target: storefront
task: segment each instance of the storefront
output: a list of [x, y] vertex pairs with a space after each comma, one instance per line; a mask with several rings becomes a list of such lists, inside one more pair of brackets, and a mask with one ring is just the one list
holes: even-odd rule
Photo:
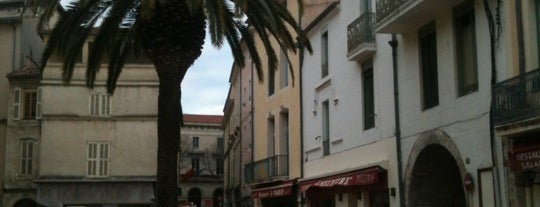
[[540, 136], [540, 132], [534, 132], [532, 133], [522, 134], [518, 136], [514, 136], [508, 139], [507, 146], [507, 153], [508, 169], [509, 173], [507, 178], [509, 183], [510, 201], [511, 204], [515, 204], [527, 207], [540, 205], [540, 178], [540, 139], [538, 139]]
[[252, 189], [251, 193], [251, 197], [257, 204], [254, 206], [271, 207], [297, 207], [296, 194], [296, 186], [296, 180], [290, 180], [286, 181], [268, 184], [260, 185]]
[[347, 207], [351, 206], [388, 207], [390, 193], [388, 188], [386, 170], [377, 166], [358, 170], [314, 178], [308, 178], [304, 179], [299, 182], [299, 192], [301, 199], [303, 205], [309, 207]]

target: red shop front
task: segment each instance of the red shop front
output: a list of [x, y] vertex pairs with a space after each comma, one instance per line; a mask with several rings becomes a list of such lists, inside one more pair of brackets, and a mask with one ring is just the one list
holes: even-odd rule
[[260, 200], [262, 207], [296, 207], [296, 180], [289, 180], [287, 181], [279, 182], [275, 183], [267, 184], [263, 186], [258, 186], [251, 191], [251, 198], [255, 200]]
[[[315, 178], [308, 178], [299, 182], [299, 192], [302, 196], [302, 200], [306, 203], [308, 207], [335, 207], [337, 202], [343, 202], [343, 199], [348, 199], [359, 200], [359, 202], [365, 202], [364, 206], [389, 206], [389, 192], [387, 184], [387, 179], [386, 170], [378, 166], [357, 170]], [[365, 199], [366, 195], [370, 199]]]

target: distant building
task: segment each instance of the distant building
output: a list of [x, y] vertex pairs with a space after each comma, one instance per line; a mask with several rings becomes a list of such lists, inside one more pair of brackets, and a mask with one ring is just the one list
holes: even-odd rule
[[[93, 39], [88, 39], [83, 47], [82, 56], [76, 65], [71, 84], [66, 88], [61, 78], [61, 64], [55, 56], [50, 59], [44, 71], [39, 89], [41, 93], [41, 139], [39, 143], [39, 170], [35, 182], [37, 186], [37, 199], [39, 203], [50, 207], [85, 206], [118, 206], [133, 205], [150, 206], [154, 197], [153, 183], [155, 183], [157, 147], [157, 113], [158, 79], [153, 65], [146, 59], [128, 58], [122, 74], [119, 79], [114, 95], [107, 94], [105, 87], [106, 73], [104, 68], [98, 73], [94, 89], [87, 88], [85, 84], [85, 70], [88, 51]], [[45, 36], [50, 35], [45, 31]]]
[[0, 1], [0, 137], [0, 206], [10, 207], [36, 206], [36, 186], [33, 182], [37, 175], [39, 168], [37, 164], [39, 156], [40, 128], [40, 92], [38, 88], [41, 77], [38, 67], [35, 63], [40, 61], [43, 44], [36, 30], [37, 17], [28, 9], [24, 14], [25, 1], [21, 0], [9, 1]]
[[219, 115], [208, 115], [184, 114], [184, 124], [181, 128], [181, 132], [179, 170], [178, 198], [180, 206], [194, 205], [197, 207], [221, 207], [223, 199], [224, 150], [224, 144], [223, 131], [221, 127], [223, 116]]

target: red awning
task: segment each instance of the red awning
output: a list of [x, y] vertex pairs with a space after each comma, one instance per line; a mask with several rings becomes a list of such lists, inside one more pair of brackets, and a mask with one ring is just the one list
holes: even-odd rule
[[300, 182], [299, 186], [299, 192], [304, 192], [310, 188], [310, 187], [314, 187], [327, 188], [341, 186], [345, 187], [350, 186], [359, 186], [375, 184], [379, 182], [379, 167], [374, 167], [370, 168], [346, 173], [315, 179], [308, 180]]
[[263, 188], [252, 189], [251, 196], [254, 199], [264, 198], [279, 197], [288, 196], [292, 195], [292, 188], [294, 180], [289, 180], [291, 181], [284, 182], [283, 184], [269, 187]]

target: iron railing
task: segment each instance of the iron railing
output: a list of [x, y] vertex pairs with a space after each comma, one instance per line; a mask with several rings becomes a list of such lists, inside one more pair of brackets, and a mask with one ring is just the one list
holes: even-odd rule
[[502, 124], [514, 121], [526, 119], [540, 114], [540, 68], [499, 83], [492, 87], [493, 99], [493, 120], [495, 124]]
[[258, 182], [272, 179], [272, 178], [284, 176], [288, 176], [289, 172], [288, 155], [274, 155], [276, 156], [269, 157], [265, 159], [253, 162], [245, 165], [245, 181], [248, 183]]
[[367, 12], [362, 15], [350, 24], [349, 24], [347, 28], [348, 44], [348, 53], [350, 54], [360, 49], [360, 45], [367, 43], [375, 43], [375, 34], [374, 30], [375, 20], [375, 14], [371, 12]]
[[401, 6], [405, 3], [411, 0], [377, 0], [376, 5], [376, 21], [379, 22], [397, 10]]

